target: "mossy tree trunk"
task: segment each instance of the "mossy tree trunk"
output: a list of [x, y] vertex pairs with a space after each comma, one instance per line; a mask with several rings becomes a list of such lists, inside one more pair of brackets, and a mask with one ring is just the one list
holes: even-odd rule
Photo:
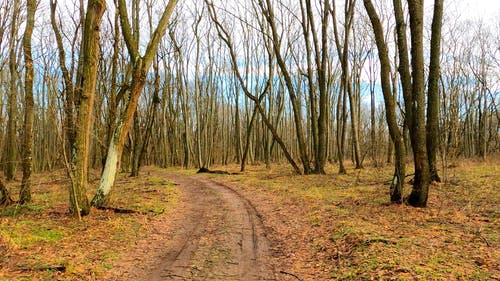
[[23, 44], [25, 67], [25, 107], [24, 124], [22, 169], [23, 173], [19, 199], [20, 204], [31, 202], [31, 177], [33, 162], [33, 134], [34, 112], [33, 80], [34, 74], [32, 52], [32, 36], [34, 25], [34, 21], [37, 4], [37, 0], [27, 0], [26, 6], [27, 12], [27, 20], [26, 27], [23, 39]]
[[425, 207], [427, 203], [429, 185], [430, 181], [430, 174], [427, 150], [426, 141], [425, 111], [424, 76], [423, 34], [423, 13], [424, 9], [422, 0], [409, 0], [408, 3], [410, 18], [411, 40], [411, 67], [412, 89], [411, 93], [412, 97], [411, 101], [404, 101], [411, 104], [413, 112], [413, 118], [410, 128], [410, 135], [413, 151], [415, 172], [413, 188], [408, 201], [411, 205], [418, 207]]
[[438, 152], [440, 136], [439, 135], [439, 107], [440, 103], [438, 82], [440, 77], [440, 59], [441, 37], [441, 33], [443, 10], [443, 0], [435, 0], [434, 10], [434, 14], [432, 22], [430, 64], [429, 68], [427, 98], [428, 103], [427, 108], [427, 125], [426, 129], [427, 137], [427, 147], [430, 175], [430, 180], [440, 182], [437, 166], [437, 152]]
[[78, 100], [77, 107], [75, 144], [72, 153], [71, 173], [72, 171], [72, 188], [70, 191], [71, 212], [78, 215], [87, 215], [90, 211], [90, 207], [86, 193], [87, 187], [90, 146], [90, 139], [93, 116], [93, 110], [99, 60], [99, 44], [100, 28], [106, 5], [104, 0], [89, 0], [85, 17], [82, 38], [81, 51], [81, 71], [77, 78], [76, 92]]
[[9, 50], [9, 57], [8, 61], [10, 77], [8, 100], [8, 112], [7, 129], [5, 153], [5, 176], [8, 181], [14, 179], [16, 166], [17, 139], [16, 132], [17, 106], [17, 97], [18, 93], [17, 82], [17, 72], [16, 41], [18, 30], [18, 23], [20, 12], [20, 0], [14, 0], [12, 7], [12, 17], [10, 29]]

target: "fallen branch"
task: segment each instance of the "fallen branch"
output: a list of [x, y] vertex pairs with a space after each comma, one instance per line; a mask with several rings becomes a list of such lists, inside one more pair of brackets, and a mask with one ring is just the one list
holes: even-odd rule
[[157, 215], [161, 214], [165, 211], [163, 210], [159, 211], [159, 212], [154, 210], [142, 211], [130, 209], [121, 208], [117, 207], [97, 206], [95, 207], [99, 210], [109, 210], [115, 212], [113, 213], [122, 214], [138, 214], [145, 215], [149, 213], [153, 213]]
[[177, 278], [181, 278], [183, 280], [187, 280], [182, 276], [174, 274], [166, 274], [168, 275], [163, 275], [160, 277], [165, 277], [170, 279], [174, 279], [175, 277]]
[[292, 273], [291, 273], [281, 270], [280, 273], [282, 274], [289, 275], [294, 277], [298, 280], [303, 281], [303, 279], [302, 279], [298, 276]]
[[481, 240], [485, 242], [485, 244], [489, 247], [491, 247], [491, 245], [487, 239], [483, 236], [482, 235], [478, 235]]
[[363, 245], [370, 245], [374, 243], [382, 243], [387, 245], [390, 244], [394, 245], [397, 244], [396, 242], [382, 238], [374, 238], [372, 239], [368, 239], [362, 242]]
[[52, 271], [65, 272], [66, 270], [66, 266], [62, 265], [53, 265], [51, 266], [42, 266], [28, 267], [26, 266], [22, 267], [18, 267], [19, 270], [24, 271]]
[[218, 170], [210, 170], [207, 168], [203, 168], [205, 167], [201, 168], [196, 172], [199, 173], [205, 173], [220, 174], [224, 174], [229, 175], [230, 173], [226, 171]]
[[491, 247], [491, 245], [489, 241], [483, 236], [481, 234], [478, 230], [477, 232], [473, 232], [476, 236], [482, 240], [488, 247]]

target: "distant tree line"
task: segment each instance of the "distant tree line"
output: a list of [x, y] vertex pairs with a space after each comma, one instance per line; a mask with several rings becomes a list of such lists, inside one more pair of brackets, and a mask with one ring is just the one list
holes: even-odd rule
[[[297, 174], [323, 174], [328, 163], [338, 166], [338, 173], [346, 173], [345, 161], [351, 160], [356, 170], [368, 165], [394, 165], [394, 177], [391, 183], [391, 202], [402, 202], [408, 162], [413, 164], [415, 172], [409, 203], [415, 206], [426, 206], [430, 181], [440, 181], [440, 171], [450, 159], [478, 157], [483, 159], [500, 151], [498, 99], [500, 90], [500, 22], [462, 20], [446, 9], [448, 3], [435, 0], [430, 13], [426, 15], [422, 0], [362, 1], [307, 0], [293, 1], [255, 0], [236, 3], [206, 0], [194, 3], [156, 0], [117, 0], [113, 3], [102, 0], [71, 2], [52, 0], [0, 0], [0, 162], [6, 180], [12, 180], [20, 168], [23, 174], [19, 203], [31, 201], [30, 184], [31, 172], [49, 171], [65, 167], [71, 180], [68, 190], [71, 212], [77, 216], [88, 214], [91, 205], [106, 206], [117, 172], [126, 172], [137, 177], [142, 165], [175, 166], [207, 168], [213, 165], [240, 164], [243, 172], [247, 163], [288, 163]], [[99, 187], [88, 187], [88, 168], [102, 169]], [[0, 183], [0, 203], [10, 202], [8, 190]], [[85, 191], [95, 188], [95, 196], [89, 201]]]

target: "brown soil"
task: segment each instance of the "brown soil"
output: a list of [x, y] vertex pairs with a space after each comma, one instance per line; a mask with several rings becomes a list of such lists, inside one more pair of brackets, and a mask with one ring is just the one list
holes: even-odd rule
[[198, 175], [191, 176], [175, 174], [168, 174], [168, 178], [177, 184], [183, 195], [181, 201], [172, 217], [165, 218], [155, 223], [154, 231], [143, 240], [138, 242], [134, 249], [108, 273], [105, 279], [110, 280], [276, 280], [271, 258], [270, 243], [266, 237], [263, 225], [258, 213], [249, 201], [231, 188], [217, 183]]

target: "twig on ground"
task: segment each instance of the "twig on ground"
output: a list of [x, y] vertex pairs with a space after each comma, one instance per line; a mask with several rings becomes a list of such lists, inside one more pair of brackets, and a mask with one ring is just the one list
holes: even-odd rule
[[181, 278], [183, 280], [187, 280], [182, 276], [174, 274], [166, 274], [168, 275], [163, 275], [160, 277], [165, 277], [170, 279], [171, 277], [171, 279], [176, 278]]
[[369, 245], [373, 243], [382, 243], [387, 245], [390, 244], [394, 245], [397, 244], [396, 242], [382, 238], [374, 238], [372, 239], [368, 239], [363, 242], [362, 243], [362, 244], [367, 245]]
[[487, 239], [478, 232], [473, 233], [484, 242], [485, 242], [485, 244], [489, 247], [491, 247], [491, 245]]
[[302, 281], [304, 280], [300, 278], [300, 277], [295, 274], [291, 273], [281, 270], [280, 273], [282, 274], [289, 275], [294, 277], [298, 280]]

